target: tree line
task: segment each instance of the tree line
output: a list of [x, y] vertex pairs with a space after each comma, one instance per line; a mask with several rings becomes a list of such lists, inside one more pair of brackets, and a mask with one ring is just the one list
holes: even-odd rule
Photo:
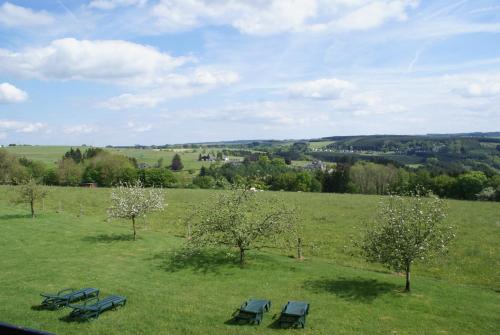
[[82, 152], [78, 149], [71, 148], [57, 163], [54, 167], [47, 167], [44, 163], [28, 159], [24, 157], [19, 158], [5, 150], [0, 150], [0, 184], [24, 184], [32, 179], [42, 184], [48, 185], [71, 186], [78, 186], [84, 184], [94, 184], [105, 187], [115, 186], [124, 183], [130, 183], [138, 180], [148, 187], [172, 187], [178, 182], [176, 177], [172, 171], [181, 170], [183, 167], [179, 154], [174, 155], [171, 166], [163, 167], [160, 163], [156, 166], [140, 169], [135, 158], [109, 152], [100, 148], [89, 148]]
[[231, 163], [220, 165], [213, 165], [207, 168], [202, 168], [198, 176], [194, 178], [193, 185], [202, 188], [227, 188], [227, 185], [244, 184], [250, 185], [258, 189], [311, 192], [375, 194], [381, 195], [388, 194], [406, 194], [410, 192], [423, 192], [427, 194], [433, 193], [439, 197], [470, 200], [481, 200], [500, 201], [500, 174], [488, 175], [482, 171], [468, 171], [455, 175], [451, 175], [443, 173], [435, 174], [425, 168], [415, 169], [388, 164], [381, 164], [367, 161], [347, 162], [327, 165], [325, 169], [318, 169], [313, 171], [302, 168], [287, 165], [284, 159], [280, 157], [270, 158], [266, 155], [262, 155], [254, 161], [248, 159], [240, 164]]
[[500, 201], [500, 175], [491, 171], [478, 171], [474, 170], [453, 172], [440, 170], [437, 165], [430, 165], [417, 168], [411, 168], [387, 162], [385, 164], [372, 162], [347, 160], [327, 165], [322, 169], [311, 170], [288, 164], [285, 158], [264, 153], [248, 155], [243, 162], [233, 162], [222, 164], [213, 164], [208, 167], [202, 167], [198, 175], [193, 178], [192, 183], [181, 185], [173, 172], [182, 169], [183, 165], [179, 154], [175, 155], [170, 166], [164, 166], [160, 161], [155, 166], [139, 168], [136, 159], [97, 148], [89, 148], [82, 152], [78, 149], [69, 149], [54, 167], [48, 167], [41, 162], [16, 157], [5, 150], [0, 150], [0, 184], [22, 184], [31, 179], [47, 185], [74, 186], [91, 183], [105, 187], [109, 187], [139, 181], [146, 187], [187, 187], [213, 189], [228, 189], [236, 185], [247, 185], [261, 190], [374, 194], [406, 194], [410, 192], [417, 192], [431, 193], [443, 198]]

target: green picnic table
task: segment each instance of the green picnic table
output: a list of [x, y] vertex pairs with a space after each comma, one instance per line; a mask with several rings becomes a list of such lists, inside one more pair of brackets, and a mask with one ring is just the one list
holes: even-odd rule
[[234, 318], [236, 322], [245, 321], [251, 323], [260, 324], [262, 320], [264, 312], [270, 311], [271, 306], [271, 301], [262, 299], [250, 299], [243, 303], [237, 311], [237, 315]]
[[115, 309], [120, 306], [125, 306], [127, 299], [121, 296], [117, 296], [108, 296], [102, 299], [96, 298], [90, 299], [85, 301], [84, 304], [69, 304], [68, 306], [73, 309], [69, 316], [71, 318], [75, 318], [85, 320], [93, 318], [98, 318], [101, 313], [111, 309]]
[[289, 301], [283, 308], [278, 322], [281, 328], [288, 327], [299, 327], [305, 328], [306, 318], [307, 314], [309, 313], [310, 305], [309, 303], [301, 301]]
[[67, 288], [60, 291], [56, 293], [42, 293], [40, 294], [44, 299], [41, 304], [41, 306], [46, 308], [53, 309], [57, 309], [68, 305], [69, 303], [90, 298], [97, 297], [99, 294], [99, 289], [93, 288], [85, 288], [76, 290], [71, 288]]

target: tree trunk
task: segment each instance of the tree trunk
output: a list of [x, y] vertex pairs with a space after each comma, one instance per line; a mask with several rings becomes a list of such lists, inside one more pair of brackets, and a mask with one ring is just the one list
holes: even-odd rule
[[34, 204], [34, 200], [31, 200], [30, 203], [31, 211], [31, 215], [33, 219], [35, 217]]
[[245, 249], [241, 248], [240, 249], [240, 266], [244, 266], [245, 262], [245, 257], [244, 259], [245, 253], [244, 255]]
[[299, 237], [297, 241], [297, 257], [299, 260], [303, 260], [304, 258], [302, 254], [302, 239]]
[[136, 238], [136, 232], [135, 221], [135, 217], [132, 217], [133, 229], [133, 239], [135, 242]]
[[410, 292], [410, 265], [407, 265], [406, 268], [406, 281], [405, 292]]

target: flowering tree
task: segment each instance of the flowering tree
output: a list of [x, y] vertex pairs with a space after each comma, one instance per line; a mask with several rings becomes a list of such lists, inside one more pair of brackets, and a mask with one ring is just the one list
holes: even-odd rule
[[271, 245], [275, 246], [280, 242], [287, 241], [287, 236], [295, 238], [296, 226], [296, 217], [295, 210], [274, 198], [262, 198], [262, 194], [246, 190], [235, 190], [220, 194], [213, 205], [201, 207], [194, 216], [198, 221], [191, 224], [191, 235], [188, 243], [192, 248], [209, 247], [221, 247], [238, 248], [240, 259], [240, 264], [245, 265], [245, 251], [252, 248], [256, 249]]
[[19, 189], [19, 195], [15, 202], [18, 203], [30, 203], [31, 215], [33, 219], [35, 216], [35, 202], [36, 202], [44, 198], [47, 194], [47, 193], [44, 187], [40, 185], [38, 185], [34, 179], [30, 179], [26, 183], [22, 184]]
[[163, 189], [151, 188], [144, 188], [141, 182], [139, 180], [134, 184], [125, 183], [113, 189], [111, 195], [111, 201], [112, 205], [108, 209], [108, 217], [121, 218], [132, 220], [133, 232], [133, 238], [136, 239], [136, 232], [135, 219], [150, 212], [161, 211], [165, 208], [165, 202]]
[[382, 202], [376, 220], [366, 231], [361, 241], [357, 243], [361, 249], [362, 253], [368, 261], [380, 263], [396, 271], [406, 272], [406, 284], [405, 291], [410, 292], [410, 273], [412, 264], [417, 261], [424, 261], [437, 254], [444, 253], [447, 249], [448, 243], [455, 237], [454, 228], [445, 222], [446, 214], [444, 201], [438, 198], [425, 198], [417, 194], [408, 197], [390, 196], [387, 201]]

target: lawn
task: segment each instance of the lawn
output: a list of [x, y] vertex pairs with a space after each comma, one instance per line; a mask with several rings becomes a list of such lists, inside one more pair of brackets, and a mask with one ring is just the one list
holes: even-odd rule
[[[26, 326], [60, 334], [331, 334], [497, 334], [500, 326], [499, 268], [500, 203], [489, 203], [449, 201], [450, 222], [458, 227], [458, 237], [447, 256], [427, 266], [417, 266], [413, 274], [413, 293], [403, 294], [404, 278], [350, 255], [343, 250], [354, 228], [371, 217], [380, 198], [373, 196], [274, 192], [258, 193], [262, 197], [278, 196], [300, 207], [306, 244], [316, 246], [313, 250], [305, 249], [307, 260], [300, 262], [291, 257], [293, 250], [267, 250], [249, 253], [247, 268], [236, 266], [232, 254], [203, 254], [194, 259], [184, 259], [174, 256], [185, 241], [183, 219], [190, 208], [218, 191], [167, 189], [167, 212], [148, 217], [138, 233], [139, 239], [132, 242], [130, 222], [124, 221], [107, 221], [105, 213], [109, 195], [109, 189], [52, 188], [36, 219], [29, 218], [26, 206], [11, 204], [17, 188], [4, 186], [0, 190], [0, 250], [2, 257], [0, 308], [0, 321]], [[100, 287], [101, 295], [116, 294], [127, 296], [128, 302], [124, 308], [104, 313], [98, 320], [84, 323], [67, 322], [64, 318], [70, 311], [42, 311], [35, 309], [41, 300], [38, 293], [70, 287], [88, 287]], [[272, 317], [287, 300], [307, 300], [312, 304], [305, 331], [274, 329]], [[226, 323], [241, 302], [251, 297], [272, 299], [273, 306], [260, 326], [235, 326]]]

